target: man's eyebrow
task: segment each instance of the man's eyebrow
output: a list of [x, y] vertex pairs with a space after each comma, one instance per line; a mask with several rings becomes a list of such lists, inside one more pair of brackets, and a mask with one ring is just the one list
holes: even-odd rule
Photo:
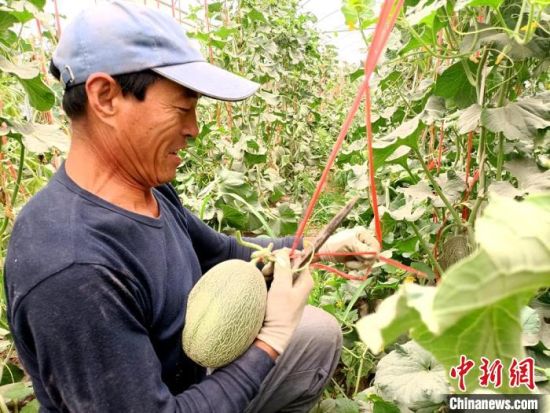
[[199, 99], [201, 96], [201, 94], [197, 92], [187, 88], [184, 88], [182, 92], [183, 96], [189, 98], [194, 98]]

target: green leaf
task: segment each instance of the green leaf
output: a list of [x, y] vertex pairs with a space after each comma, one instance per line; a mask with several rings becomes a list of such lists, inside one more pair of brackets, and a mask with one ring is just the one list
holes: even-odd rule
[[[546, 350], [550, 349], [550, 305], [542, 302], [538, 300], [532, 300], [530, 304], [533, 309], [537, 312], [540, 323], [539, 340], [538, 346], [542, 346]], [[550, 367], [550, 363], [549, 365], [545, 367]]]
[[421, 0], [416, 6], [411, 9], [407, 9], [406, 18], [410, 25], [414, 26], [424, 22], [429, 28], [433, 27], [433, 19], [438, 9], [445, 6], [446, 2], [445, 0], [436, 0], [432, 1], [428, 0]]
[[294, 234], [296, 232], [298, 225], [299, 216], [293, 208], [287, 203], [281, 203], [277, 209], [278, 213], [278, 217], [273, 228], [273, 232], [278, 236], [282, 236]]
[[20, 413], [39, 413], [40, 407], [38, 400], [34, 399], [25, 405], [20, 411]]
[[226, 204], [221, 204], [217, 206], [223, 211], [223, 217], [229, 224], [235, 228], [240, 229], [247, 229], [248, 218], [248, 214], [240, 209], [230, 205]]
[[255, 9], [251, 9], [247, 14], [246, 16], [252, 21], [256, 21], [264, 23], [267, 23], [267, 21], [263, 14], [259, 11]]
[[27, 382], [19, 382], [17, 383], [7, 384], [0, 387], [0, 396], [9, 401], [22, 400], [29, 396], [33, 394], [33, 389], [31, 384]]
[[381, 352], [387, 344], [394, 342], [399, 336], [415, 326], [426, 324], [432, 329], [438, 329], [437, 321], [433, 314], [433, 303], [437, 289], [433, 287], [422, 287], [416, 284], [402, 284], [397, 292], [383, 301], [374, 313], [362, 318], [356, 325], [357, 330], [362, 341], [367, 345], [370, 350], [376, 354]]
[[521, 196], [528, 194], [532, 194], [550, 192], [550, 170], [541, 171], [534, 160], [526, 158], [521, 159], [516, 159], [505, 163], [504, 167], [518, 180], [518, 188], [522, 191]]
[[0, 32], [4, 32], [16, 23], [18, 22], [18, 19], [14, 16], [12, 14], [9, 10], [1, 10], [0, 8]]
[[404, 194], [407, 201], [412, 203], [415, 205], [422, 203], [428, 199], [432, 199], [434, 196], [433, 191], [426, 181], [420, 181], [413, 185], [406, 187], [400, 187], [396, 189], [396, 191]]
[[46, 3], [46, 0], [28, 0], [30, 3], [34, 5], [37, 9], [42, 10], [43, 10]]
[[51, 125], [32, 123], [25, 123], [27, 124], [14, 125], [13, 130], [22, 135], [24, 145], [29, 151], [37, 153], [44, 153], [49, 151], [53, 146], [63, 152], [67, 152], [69, 148], [70, 142], [69, 137], [62, 131], [58, 125]]
[[[459, 364], [461, 354], [476, 362], [476, 367], [466, 377], [466, 391], [470, 393], [479, 389], [479, 366], [481, 362], [481, 357], [485, 357], [492, 361], [498, 359], [502, 361], [505, 372], [510, 366], [512, 358], [522, 359], [526, 355], [521, 342], [521, 331], [520, 310], [527, 304], [529, 294], [521, 293], [486, 306], [481, 306], [477, 309], [470, 311], [467, 315], [447, 329], [443, 334], [435, 335], [422, 325], [412, 331], [412, 338], [433, 354], [436, 359], [449, 371], [453, 367]], [[531, 392], [525, 387], [510, 387], [508, 381], [504, 379], [501, 388], [496, 389], [491, 386], [487, 389], [500, 393], [509, 394]], [[450, 381], [456, 392], [461, 392], [458, 388], [458, 380]]]
[[237, 28], [228, 28], [224, 26], [223, 26], [219, 28], [219, 29], [212, 33], [214, 35], [220, 38], [225, 40], [226, 39], [237, 32]]
[[489, 187], [489, 192], [510, 198], [523, 198], [525, 195], [550, 192], [550, 170], [541, 172], [536, 164], [533, 160], [525, 159], [519, 159], [505, 163], [505, 168], [518, 180], [518, 188], [514, 187], [509, 181], [496, 181], [491, 183]]
[[222, 3], [220, 2], [216, 2], [208, 4], [208, 12], [209, 14], [217, 12], [220, 12], [222, 9]]
[[384, 399], [392, 402], [404, 409], [416, 410], [426, 408], [435, 408], [443, 403], [449, 390], [449, 385], [446, 378], [446, 372], [443, 366], [427, 351], [414, 341], [410, 341], [402, 345], [397, 345], [397, 349], [392, 351], [381, 359], [377, 365], [374, 385], [377, 394]]
[[[242, 172], [232, 171], [225, 169], [221, 169], [218, 174], [220, 180], [219, 191], [226, 199], [226, 195], [236, 194], [249, 202], [255, 202], [258, 197], [257, 193], [247, 181], [245, 176]], [[230, 201], [227, 198], [226, 201]]]
[[51, 109], [55, 103], [55, 96], [52, 90], [48, 86], [44, 84], [40, 76], [38, 76], [32, 79], [19, 79], [21, 83], [26, 91], [28, 95], [31, 106], [40, 111], [47, 111]]
[[258, 164], [262, 164], [266, 162], [267, 158], [267, 151], [266, 153], [265, 149], [263, 153], [257, 153], [246, 151], [244, 153], [244, 158], [246, 165], [250, 167], [251, 166]]
[[351, 177], [348, 179], [347, 184], [349, 187], [359, 191], [366, 189], [369, 185], [368, 174], [368, 169], [366, 164], [355, 165], [346, 164], [344, 167], [344, 171], [351, 172]]
[[310, 413], [360, 413], [359, 407], [357, 403], [349, 399], [341, 398], [336, 399], [326, 399], [321, 402], [318, 407], [314, 408]]
[[492, 109], [488, 108], [483, 109], [481, 113], [481, 124], [491, 131], [496, 133], [501, 131], [507, 139], [514, 140], [530, 140], [538, 138], [542, 130], [550, 127], [550, 94], [546, 94], [533, 97], [524, 98], [515, 102], [510, 102], [506, 106]]
[[488, 6], [497, 9], [499, 8], [503, 1], [504, 0], [458, 0], [455, 5], [454, 10], [458, 11], [468, 6], [471, 7], [479, 7]]
[[[507, 369], [513, 357], [521, 358], [525, 355], [521, 342], [521, 326], [520, 311], [538, 288], [550, 285], [550, 195], [529, 196], [522, 202], [501, 198], [493, 198], [476, 224], [476, 233], [479, 249], [468, 257], [454, 265], [443, 275], [441, 284], [437, 287], [423, 287], [413, 284], [404, 284], [397, 293], [382, 302], [377, 312], [362, 319], [356, 324], [360, 337], [373, 351], [378, 352], [402, 333], [410, 330], [411, 336], [448, 369], [457, 364], [461, 354], [479, 363], [482, 356], [492, 360], [500, 358]], [[480, 386], [476, 374], [466, 376], [467, 391], [473, 391]], [[511, 388], [505, 382], [502, 387], [494, 390], [499, 392], [524, 393], [526, 388]]]
[[387, 212], [394, 220], [398, 221], [402, 221], [415, 222], [423, 216], [425, 212], [425, 207], [415, 207], [412, 202], [408, 202], [398, 209], [392, 211], [388, 210]]
[[21, 79], [31, 79], [39, 76], [39, 69], [35, 64], [27, 63], [15, 64], [1, 56], [0, 57], [0, 70], [5, 72], [14, 74]]
[[349, 74], [350, 82], [353, 82], [364, 75], [364, 69], [362, 68], [360, 68]]
[[480, 121], [481, 111], [481, 107], [476, 103], [475, 103], [466, 109], [461, 112], [457, 122], [459, 130], [458, 129], [459, 134], [465, 134], [469, 132], [474, 131], [478, 126]]
[[[451, 204], [453, 204], [461, 199], [461, 195], [466, 189], [466, 184], [465, 179], [456, 174], [456, 173], [453, 169], [449, 169], [446, 174], [440, 176], [435, 179], [438, 184], [442, 190], [444, 194]], [[433, 196], [433, 202], [434, 206], [439, 207], [444, 207], [445, 205], [442, 200], [437, 196]]]
[[[459, 108], [465, 108], [476, 102], [476, 90], [470, 83], [465, 73], [463, 64], [459, 62], [449, 67], [437, 78], [434, 93], [434, 95], [443, 97], [452, 102]], [[471, 62], [468, 61], [467, 64], [472, 72], [475, 72], [475, 65]]]
[[[527, 200], [520, 202], [504, 198], [493, 198], [476, 225], [476, 238], [480, 246], [478, 252], [454, 266], [445, 275], [435, 302], [435, 311], [443, 329], [472, 309], [483, 307], [526, 291], [530, 292], [550, 284], [550, 217], [541, 207]], [[550, 194], [546, 198], [550, 203]]]
[[444, 118], [446, 110], [444, 98], [437, 96], [433, 95], [429, 97], [427, 102], [421, 115], [421, 119], [424, 123], [429, 125]]
[[365, 29], [376, 22], [376, 18], [373, 10], [374, 4], [374, 0], [343, 0], [343, 4], [341, 10], [344, 16], [346, 25], [352, 30], [359, 26], [359, 29]]
[[384, 162], [391, 155], [400, 147], [404, 145], [412, 148], [416, 148], [418, 144], [417, 141], [419, 132], [421, 128], [420, 117], [418, 116], [405, 122], [389, 134], [383, 137], [375, 139], [373, 143], [374, 161], [375, 169], [379, 168]]
[[3, 365], [2, 376], [0, 381], [0, 385], [6, 385], [4, 384], [14, 383], [22, 381], [25, 375], [24, 371], [16, 365], [8, 362]]
[[526, 306], [521, 311], [522, 339], [522, 346], [533, 346], [538, 344], [540, 340], [539, 339], [541, 327], [541, 323], [540, 318], [536, 310], [530, 307]]

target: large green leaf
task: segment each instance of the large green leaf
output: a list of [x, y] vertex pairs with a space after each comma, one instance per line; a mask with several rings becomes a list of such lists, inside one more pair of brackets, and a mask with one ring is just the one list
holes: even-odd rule
[[[434, 95], [443, 97], [447, 100], [452, 102], [459, 108], [464, 108], [469, 106], [476, 102], [476, 90], [470, 83], [466, 75], [464, 66], [460, 61], [447, 68], [437, 79], [434, 92]], [[465, 63], [469, 66], [471, 72], [475, 72], [475, 65], [469, 61]]]
[[[476, 238], [480, 246], [477, 253], [451, 268], [445, 275], [439, 291], [435, 298], [434, 309], [442, 330], [466, 314], [469, 310], [486, 306], [521, 293], [532, 292], [537, 288], [550, 285], [550, 215], [538, 203], [527, 201], [519, 202], [504, 198], [493, 198], [482, 216], [476, 223]], [[546, 209], [550, 207], [550, 195], [539, 195], [538, 199], [548, 203]]]
[[[530, 391], [525, 387], [510, 387], [508, 382], [506, 373], [513, 358], [521, 359], [526, 356], [521, 342], [522, 329], [520, 311], [527, 303], [530, 294], [524, 293], [501, 300], [493, 304], [470, 311], [467, 315], [447, 329], [443, 334], [435, 335], [422, 324], [412, 331], [412, 337], [426, 349], [432, 353], [437, 360], [445, 366], [447, 371], [459, 364], [460, 356], [464, 355], [475, 362], [476, 366], [466, 377], [466, 391], [469, 393], [479, 388], [479, 368], [482, 356], [492, 361], [500, 359], [504, 367], [502, 387], [495, 389], [490, 386], [491, 390], [502, 393], [526, 393]], [[458, 380], [450, 379], [457, 392]]]
[[14, 16], [12, 15], [10, 10], [4, 9], [0, 9], [0, 32], [2, 32], [8, 29], [16, 23], [18, 22], [18, 19]]
[[498, 195], [514, 198], [521, 198], [528, 194], [546, 193], [550, 192], [550, 170], [541, 171], [533, 159], [517, 159], [510, 161], [505, 164], [505, 168], [517, 179], [517, 188], [507, 181], [497, 181], [492, 183], [489, 187], [489, 191]]
[[481, 113], [481, 107], [476, 103], [461, 111], [458, 121], [459, 134], [465, 134], [469, 132], [473, 131], [478, 127], [480, 119]]
[[[522, 326], [520, 312], [538, 288], [550, 285], [550, 194], [529, 197], [520, 202], [504, 198], [493, 198], [476, 225], [476, 234], [479, 248], [475, 253], [454, 265], [444, 274], [442, 283], [437, 287], [423, 287], [412, 284], [404, 284], [399, 291], [381, 304], [377, 312], [364, 318], [356, 324], [361, 338], [374, 351], [378, 352], [404, 332], [410, 331], [412, 337], [449, 369], [458, 363], [460, 355], [465, 355], [479, 364], [482, 356], [492, 360], [499, 358], [507, 369], [513, 357], [524, 357], [524, 352], [521, 343]], [[467, 390], [472, 391], [480, 386], [475, 373], [466, 376]], [[511, 388], [505, 382], [498, 392], [526, 392], [525, 387]]]
[[37, 77], [39, 74], [39, 69], [35, 64], [27, 63], [15, 64], [1, 56], [0, 57], [0, 70], [5, 72], [14, 74], [22, 79], [31, 79]]
[[[435, 179], [441, 189], [448, 200], [453, 204], [461, 199], [461, 194], [465, 191], [466, 187], [465, 179], [457, 174], [453, 169], [449, 169], [446, 173], [441, 175]], [[445, 205], [439, 196], [433, 195], [433, 202], [436, 207], [444, 207]]]
[[31, 106], [40, 111], [47, 111], [51, 109], [55, 103], [55, 96], [52, 90], [45, 84], [43, 82], [40, 76], [36, 76], [35, 78], [29, 79], [24, 79], [18, 78], [25, 89], [28, 95]]
[[31, 123], [27, 123], [14, 126], [12, 130], [22, 135], [23, 141], [26, 147], [31, 151], [37, 153], [44, 153], [53, 147], [57, 148], [63, 152], [67, 152], [69, 148], [70, 142], [69, 137], [62, 131], [58, 125], [50, 125]]
[[446, 373], [443, 366], [434, 359], [432, 355], [412, 340], [402, 345], [396, 345], [396, 349], [392, 351], [381, 359], [376, 368], [374, 383], [376, 393], [384, 399], [392, 402], [404, 409], [416, 410], [433, 408], [429, 411], [437, 411], [437, 406], [443, 403], [450, 387], [446, 379]]
[[33, 389], [31, 384], [27, 382], [19, 382], [17, 383], [7, 384], [0, 387], [0, 396], [9, 401], [22, 400], [29, 396], [33, 394]]
[[381, 166], [387, 158], [391, 156], [400, 146], [407, 146], [413, 148], [417, 148], [417, 138], [422, 125], [420, 122], [420, 116], [416, 116], [400, 125], [400, 126], [384, 137], [376, 138], [373, 143], [374, 161], [375, 170], [376, 169]]
[[535, 139], [541, 136], [541, 131], [550, 127], [550, 94], [547, 94], [531, 97], [524, 98], [515, 102], [508, 103], [506, 106], [492, 109], [488, 108], [482, 110], [481, 115], [481, 124], [493, 132], [502, 132], [507, 138], [512, 140], [519, 139]]
[[421, 115], [422, 121], [426, 124], [432, 124], [437, 121], [439, 121], [445, 117], [446, 108], [445, 105], [445, 100], [441, 97], [431, 95], [428, 100]]

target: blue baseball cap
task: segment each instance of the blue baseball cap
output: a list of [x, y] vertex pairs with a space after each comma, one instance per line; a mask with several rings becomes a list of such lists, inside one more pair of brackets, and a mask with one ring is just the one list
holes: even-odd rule
[[81, 12], [70, 21], [63, 32], [53, 56], [53, 63], [61, 73], [60, 79], [65, 88], [84, 83], [91, 74], [99, 72], [115, 75], [137, 72], [150, 69], [168, 79], [208, 97], [226, 101], [236, 101], [244, 99], [256, 92], [258, 84], [208, 63], [197, 49], [192, 46], [181, 25], [168, 15], [158, 10], [139, 5], [117, 0], [110, 2], [106, 2]]

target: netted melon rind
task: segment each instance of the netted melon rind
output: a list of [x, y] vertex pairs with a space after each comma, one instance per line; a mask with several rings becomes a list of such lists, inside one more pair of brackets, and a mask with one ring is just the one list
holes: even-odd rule
[[228, 260], [217, 265], [204, 274], [192, 290], [188, 299], [185, 324], [182, 340], [184, 352], [195, 362], [205, 367], [215, 368], [223, 366], [235, 360], [248, 349], [256, 337], [263, 323], [266, 308], [267, 290], [264, 278], [260, 271], [251, 263], [240, 260]]

